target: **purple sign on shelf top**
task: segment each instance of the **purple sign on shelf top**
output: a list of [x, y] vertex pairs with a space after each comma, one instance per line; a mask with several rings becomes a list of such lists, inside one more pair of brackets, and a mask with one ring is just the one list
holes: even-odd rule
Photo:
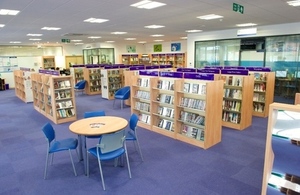
[[41, 73], [45, 73], [45, 70], [43, 69], [39, 69], [38, 72]]
[[221, 72], [221, 74], [225, 74], [238, 75], [249, 75], [249, 71], [245, 69], [239, 69], [241, 70], [235, 69], [222, 69]]
[[207, 68], [205, 69], [197, 69], [197, 72], [202, 73], [208, 73], [219, 74], [220, 73], [220, 69], [212, 68]]
[[183, 78], [183, 72], [159, 72], [159, 76], [163, 77], [178, 78]]
[[160, 68], [172, 68], [172, 65], [159, 65]]
[[150, 76], [158, 76], [158, 71], [143, 70], [140, 70], [139, 73], [139, 75]]
[[26, 71], [30, 71], [30, 68], [22, 67], [20, 67], [20, 70]]
[[204, 68], [210, 68], [219, 69], [223, 69], [223, 66], [204, 66]]
[[242, 70], [247, 68], [240, 66], [224, 66], [223, 69], [242, 69]]
[[246, 69], [250, 71], [265, 72], [271, 72], [271, 68], [269, 67], [246, 67]]
[[118, 66], [121, 68], [128, 68], [132, 65], [123, 65], [125, 64]]
[[133, 66], [129, 67], [129, 70], [142, 70], [146, 68], [142, 65], [143, 66]]
[[60, 72], [58, 71], [53, 70], [52, 72], [51, 70], [51, 74], [57, 76], [61, 75], [60, 74]]
[[145, 66], [145, 69], [157, 69], [161, 68], [157, 65], [149, 65]]
[[86, 65], [86, 68], [99, 68], [99, 65], [95, 65], [91, 64], [90, 65]]
[[104, 69], [118, 69], [119, 67], [119, 65], [108, 65], [104, 66]]
[[214, 80], [214, 74], [210, 73], [190, 73], [186, 72], [185, 74], [184, 72], [183, 78], [187, 79], [191, 79], [206, 80]]
[[194, 68], [177, 68], [177, 70], [175, 71], [180, 72], [195, 72], [198, 70]]
[[84, 67], [86, 66], [84, 65], [72, 65], [73, 68]]

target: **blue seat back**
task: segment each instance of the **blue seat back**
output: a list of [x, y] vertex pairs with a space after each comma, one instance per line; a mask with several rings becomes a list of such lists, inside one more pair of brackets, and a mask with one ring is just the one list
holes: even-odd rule
[[120, 88], [120, 89], [116, 91], [115, 95], [123, 95], [123, 99], [128, 99], [130, 95], [130, 86], [126, 86], [122, 88]]
[[42, 130], [44, 133], [49, 143], [51, 143], [55, 138], [55, 132], [51, 124], [50, 123], [46, 123], [42, 128]]
[[84, 89], [86, 84], [86, 80], [82, 80], [82, 81], [77, 82], [75, 86], [76, 89]]
[[103, 154], [118, 150], [119, 149], [124, 147], [125, 135], [125, 130], [121, 130], [114, 133], [108, 134], [103, 134], [99, 140], [99, 144], [97, 145], [100, 149], [100, 152]]
[[137, 115], [133, 113], [130, 118], [129, 125], [131, 130], [135, 131], [136, 129], [136, 128], [138, 121], [139, 120]]
[[101, 116], [106, 116], [105, 111], [101, 110], [97, 111], [93, 111], [87, 112], [84, 113], [84, 118], [87, 118]]

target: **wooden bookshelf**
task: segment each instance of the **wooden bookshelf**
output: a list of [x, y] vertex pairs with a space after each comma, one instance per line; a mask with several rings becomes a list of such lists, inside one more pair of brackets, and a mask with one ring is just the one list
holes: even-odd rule
[[125, 65], [131, 65], [138, 64], [139, 62], [139, 56], [141, 55], [137, 54], [122, 54], [121, 57], [121, 62]]
[[73, 65], [70, 69], [70, 73], [74, 80], [74, 84], [78, 83], [80, 81], [84, 80], [84, 73], [85, 65]]
[[73, 121], [77, 119], [75, 97], [73, 85], [74, 87], [72, 76], [56, 76], [38, 73], [34, 73], [32, 76], [33, 101], [33, 105], [36, 110], [52, 121], [57, 124]]
[[92, 95], [101, 94], [101, 70], [99, 66], [100, 65], [87, 65], [85, 69], [84, 67], [84, 79], [87, 81], [87, 85], [85, 89], [85, 93], [89, 95]]
[[0, 91], [6, 90], [5, 81], [5, 79], [1, 79], [0, 77]]
[[54, 69], [56, 67], [55, 64], [55, 57], [53, 56], [44, 56], [42, 57], [43, 63], [43, 69]]
[[250, 74], [253, 74], [254, 78], [254, 84], [253, 105], [253, 116], [262, 117], [267, 117], [269, 112], [269, 106], [272, 102], [273, 104], [274, 96], [275, 75], [275, 73], [273, 72], [250, 72]]
[[20, 99], [26, 103], [31, 102], [33, 102], [32, 83], [31, 80], [31, 76], [32, 72], [28, 71], [19, 70], [15, 70], [14, 73], [15, 91], [16, 96]]
[[253, 96], [254, 79], [253, 75], [248, 75], [248, 70], [221, 70], [220, 78], [224, 83], [223, 105], [222, 122], [222, 126], [223, 126], [238, 130], [243, 130], [248, 127], [252, 124]]
[[106, 69], [101, 69], [101, 90], [102, 98], [108, 99], [110, 100], [114, 99], [114, 95], [116, 91], [122, 87], [122, 76], [120, 73], [120, 69], [117, 67], [112, 66], [111, 68], [107, 67], [104, 68]]
[[156, 54], [152, 54], [151, 56], [151, 60], [153, 65], [157, 65], [172, 64], [173, 66], [173, 68], [182, 67], [186, 67], [186, 53], [160, 53]]

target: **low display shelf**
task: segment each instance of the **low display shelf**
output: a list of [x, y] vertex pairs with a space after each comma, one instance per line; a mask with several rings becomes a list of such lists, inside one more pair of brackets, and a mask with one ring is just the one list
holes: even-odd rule
[[33, 102], [32, 86], [31, 77], [32, 71], [31, 73], [29, 68], [22, 68], [22, 70], [15, 70], [14, 73], [15, 89], [15, 93], [17, 97], [26, 103], [31, 102]]
[[91, 95], [101, 94], [101, 70], [99, 65], [86, 65], [86, 67], [84, 70], [84, 78], [87, 82], [85, 89], [86, 94]]

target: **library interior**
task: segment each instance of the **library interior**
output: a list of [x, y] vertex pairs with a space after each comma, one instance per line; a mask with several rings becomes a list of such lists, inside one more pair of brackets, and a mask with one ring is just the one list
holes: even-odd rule
[[300, 22], [298, 18], [300, 1], [272, 0], [247, 2], [243, 1], [177, 0], [144, 1], [124, 0], [117, 7], [110, 1], [94, 1], [82, 2], [65, 0], [57, 2], [25, 0], [17, 4], [7, 0], [0, 4], [0, 100], [2, 110], [0, 136], [0, 194], [80, 194], [93, 193], [114, 194], [259, 194], [263, 195], [300, 194], [300, 171], [298, 167], [300, 146]]

